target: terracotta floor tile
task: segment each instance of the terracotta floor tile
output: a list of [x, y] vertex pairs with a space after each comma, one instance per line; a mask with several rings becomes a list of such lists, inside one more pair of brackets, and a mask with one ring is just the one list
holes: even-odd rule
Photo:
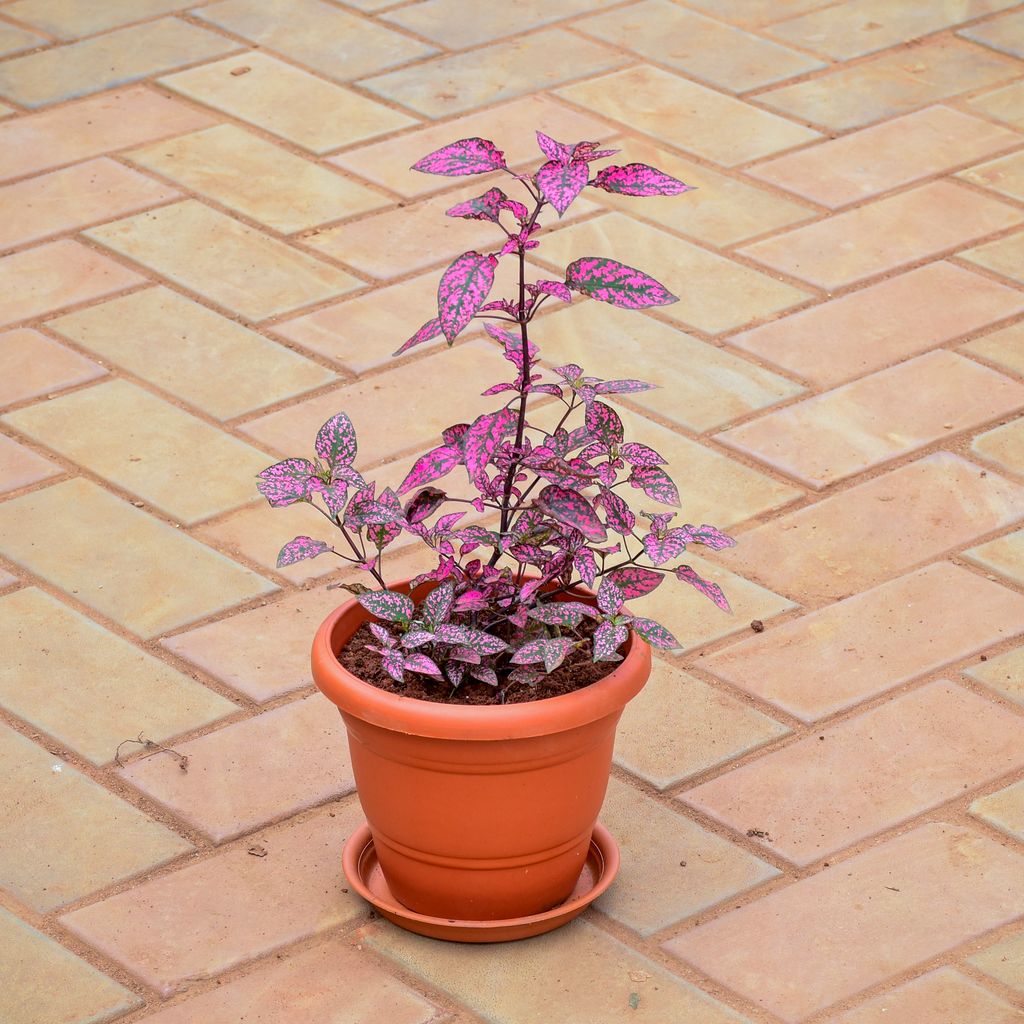
[[1024, 324], [1018, 323], [983, 336], [963, 345], [960, 350], [970, 355], [979, 357], [1003, 369], [1024, 377]]
[[[237, 965], [307, 937], [334, 929], [363, 915], [366, 906], [356, 895], [343, 892], [344, 880], [340, 870], [341, 846], [363, 819], [355, 798], [343, 805], [335, 805], [303, 820], [253, 835], [233, 847], [64, 916], [60, 923], [166, 996], [196, 980], [213, 977]], [[248, 854], [252, 846], [267, 850], [265, 857]], [[164, 923], [160, 929], [152, 928], [154, 918]]]
[[[717, 435], [716, 439], [818, 489], [1019, 409], [1024, 403], [1024, 385], [945, 349], [925, 354], [756, 419]], [[1024, 472], [1024, 420], [984, 433], [973, 442], [972, 451], [1004, 468]]]
[[744, 92], [826, 67], [821, 61], [708, 17], [683, 9], [665, 0], [643, 0], [639, 4], [575, 22], [574, 27], [596, 38], [633, 51], [639, 55], [731, 92]]
[[0, 407], [50, 393], [104, 376], [106, 371], [100, 366], [31, 329], [23, 328], [0, 333], [0, 352], [4, 366], [9, 372], [0, 377]]
[[140, 998], [52, 940], [5, 910], [0, 909], [0, 942], [5, 952], [5, 984], [0, 990], [0, 1016], [9, 1024], [99, 1024], [124, 1014], [142, 1003]]
[[[337, 375], [247, 328], [159, 285], [80, 310], [48, 322], [46, 326], [86, 349], [218, 419], [227, 420], [336, 381]], [[151, 358], [153, 348], [162, 353], [159, 361]]]
[[166, 649], [187, 660], [227, 685], [253, 699], [262, 702], [299, 688], [312, 685], [309, 663], [310, 649], [314, 633], [326, 616], [349, 596], [345, 592], [319, 588], [286, 595], [281, 600], [169, 637], [161, 642]]
[[595, 903], [599, 910], [645, 937], [723, 902], [779, 874], [773, 867], [613, 778], [601, 814], [601, 822], [608, 827], [619, 843], [622, 862], [616, 884]]
[[[355, 424], [359, 446], [358, 466], [368, 466], [411, 448], [440, 443], [440, 432], [452, 423], [467, 422], [496, 406], [493, 398], [481, 398], [479, 394], [491, 381], [502, 379], [504, 362], [496, 349], [482, 342], [474, 341], [429, 356], [247, 422], [242, 429], [258, 441], [287, 456], [311, 452], [317, 429], [332, 415], [344, 409]], [[402, 409], [401, 419], [388, 430], [373, 429], [383, 411]], [[470, 387], [452, 394], [450, 381], [481, 381], [481, 388]], [[439, 403], [436, 398], [444, 392], [447, 401]]]
[[982, 567], [1000, 574], [1018, 583], [1024, 582], [1024, 530], [1019, 530], [970, 549], [964, 553], [964, 557]]
[[273, 961], [242, 978], [141, 1019], [147, 1024], [238, 1024], [247, 1019], [257, 1021], [270, 1011], [280, 1019], [302, 1021], [306, 1024], [365, 1024], [371, 1020], [389, 1024], [428, 1024], [436, 1019], [437, 1009], [353, 947], [349, 938], [331, 940], [278, 961]]
[[1024, 1013], [951, 968], [944, 967], [923, 975], [889, 992], [869, 1000], [855, 1009], [828, 1020], [830, 1024], [890, 1024], [892, 1020], [913, 1021], [964, 1021], [973, 1024], [1019, 1024], [1024, 1018]]
[[170, 758], [153, 757], [135, 761], [118, 773], [174, 814], [220, 843], [254, 829], [355, 790], [344, 726], [333, 704], [318, 693], [186, 742], [176, 743], [175, 750], [189, 758], [189, 771], [184, 774]]
[[1024, 841], [1024, 780], [976, 800], [970, 805], [970, 813], [1018, 840]]
[[[800, 394], [804, 389], [790, 381], [726, 351], [710, 345], [650, 317], [590, 301], [545, 318], [532, 331], [545, 362], [552, 366], [574, 362], [606, 378], [638, 378], [658, 385], [656, 390], [632, 395], [630, 401], [698, 434]], [[598, 365], [596, 346], [606, 346]]]
[[[253, 51], [161, 78], [159, 83], [175, 92], [255, 125], [313, 152], [319, 154], [417, 124], [412, 118], [261, 52]], [[232, 74], [242, 67], [250, 69], [243, 74]]]
[[938, 0], [923, 5], [910, 0], [851, 0], [844, 4], [829, 7], [788, 20], [774, 23], [769, 30], [773, 36], [841, 61], [886, 49], [908, 40], [936, 32], [1014, 5], [1014, 0]]
[[947, 107], [934, 106], [762, 163], [744, 172], [833, 209], [858, 201], [1020, 145], [1020, 136], [992, 124]]
[[972, 452], [979, 457], [994, 464], [1001, 469], [1020, 475], [1024, 474], [1024, 420], [1018, 418], [976, 437], [971, 446]]
[[878, 833], [894, 827], [1024, 764], [1020, 717], [993, 702], [946, 681], [940, 680], [802, 739], [686, 792], [679, 799], [743, 834], [752, 828], [768, 834], [755, 842], [803, 868]]
[[937, 261], [728, 338], [729, 343], [825, 387], [867, 373], [932, 348], [1024, 310], [1024, 301], [1019, 292], [949, 263]]
[[0, 725], [0, 798], [5, 809], [5, 841], [0, 850], [0, 886], [42, 914], [191, 851], [191, 844], [78, 772], [75, 768], [7, 727]]
[[787, 18], [823, 6], [828, 0], [690, 0], [690, 6], [703, 10], [718, 18], [746, 26], [756, 26]]
[[[510, 21], [500, 6], [482, 5], [473, 12], [473, 17], [466, 17], [466, 7], [458, 0], [426, 0], [424, 2], [387, 12], [382, 17], [386, 20], [439, 43], [450, 49], [460, 49], [480, 44], [577, 15], [583, 15], [610, 5], [615, 0], [521, 0], [517, 3], [514, 22]], [[581, 22], [573, 21], [573, 27], [578, 26]]]
[[216, 211], [195, 200], [188, 200], [88, 230], [88, 237], [158, 272], [185, 288], [189, 288], [230, 311], [255, 320], [290, 311], [361, 287], [361, 282], [345, 272]]
[[389, 205], [390, 200], [319, 165], [303, 159], [235, 125], [223, 124], [203, 131], [160, 142], [126, 154], [130, 160], [282, 233], [291, 233]]
[[660, 790], [757, 748], [788, 733], [789, 729], [724, 692], [656, 658], [650, 680], [638, 696], [627, 705], [616, 736], [615, 759], [617, 764]]
[[701, 661], [703, 668], [808, 722], [843, 709], [924, 674], [970, 656], [999, 641], [1024, 631], [1024, 598], [959, 566], [937, 563], [776, 627], [733, 645]]
[[1024, 992], [1024, 933], [1019, 933], [991, 946], [979, 953], [968, 958], [968, 962], [986, 974], [1017, 990]]
[[1019, 283], [1024, 281], [1024, 272], [1021, 261], [1024, 254], [1024, 232], [1019, 232], [996, 241], [984, 244], [957, 254], [961, 258]]
[[985, 93], [969, 101], [968, 105], [977, 110], [989, 115], [1018, 129], [1024, 129], [1024, 112], [1022, 112], [1021, 100], [1024, 95], [1024, 83], [1017, 82], [993, 91]]
[[[306, 244], [368, 275], [385, 279], [420, 270], [443, 261], [449, 261], [459, 254], [469, 250], [487, 251], [499, 249], [503, 234], [499, 228], [483, 221], [445, 217], [445, 211], [456, 203], [480, 194], [480, 184], [476, 183], [455, 194], [448, 194], [410, 206], [400, 207], [344, 224], [316, 231], [302, 238]], [[429, 305], [422, 316], [410, 329], [409, 335], [431, 314]], [[406, 338], [402, 337], [388, 352], [393, 351]], [[413, 321], [420, 315], [409, 310]], [[507, 259], [501, 267], [512, 264]]]
[[[656, 277], [679, 298], [678, 302], [658, 309], [659, 313], [677, 322], [714, 334], [736, 329], [754, 320], [774, 316], [810, 298], [810, 293], [616, 212], [565, 229], [544, 240], [534, 258], [560, 269], [582, 254], [603, 255], [615, 252], [618, 261], [638, 268]], [[692, 281], [702, 281], [701, 287], [693, 288]]]
[[0, 493], [17, 489], [43, 480], [63, 472], [61, 468], [35, 452], [4, 435], [0, 435]]
[[[133, 384], [123, 380], [113, 380], [7, 414], [2, 422], [160, 509], [180, 523], [190, 525], [252, 501], [257, 493], [253, 479], [274, 460], [271, 456], [211, 426]], [[113, 421], [120, 425], [115, 432], [109, 428]]]
[[[0, 704], [99, 766], [113, 760], [121, 742], [141, 734], [157, 743], [238, 711], [237, 706], [35, 588], [25, 588], [0, 598], [0, 646], [9, 653], [0, 665]], [[121, 749], [125, 756], [138, 750], [137, 746], [127, 745]], [[74, 688], [66, 686], [69, 679], [74, 679]]]
[[180, 0], [106, 0], [100, 5], [84, 5], [72, 0], [15, 0], [7, 6], [6, 14], [40, 28], [61, 38], [69, 39], [101, 32], [126, 23], [176, 11], [188, 6]]
[[[433, 119], [460, 113], [501, 100], [548, 88], [621, 66], [626, 58], [606, 46], [568, 34], [559, 28], [523, 36], [467, 52], [439, 58], [399, 70], [363, 79], [357, 84], [367, 91]], [[572, 52], [572, 61], [565, 61], [565, 54]]]
[[[451, 186], [451, 179], [413, 171], [410, 166], [427, 154], [458, 138], [495, 135], [495, 143], [503, 152], [507, 163], [512, 167], [542, 159], [534, 133], [536, 128], [557, 139], [602, 141], [617, 131], [604, 121], [572, 109], [546, 95], [518, 97], [484, 112], [467, 114], [440, 124], [423, 126], [386, 140], [351, 149], [328, 159], [329, 163], [339, 166], [406, 198], [422, 196]], [[477, 194], [492, 182], [498, 183], [504, 175], [476, 176]], [[465, 24], [479, 25], [479, 19], [463, 19]], [[481, 18], [491, 10], [487, 7], [480, 7]], [[412, 8], [403, 8], [393, 13], [399, 14]]]
[[270, 51], [284, 55], [299, 64], [338, 80], [349, 80], [406, 62], [427, 57], [437, 53], [435, 48], [393, 31], [370, 19], [358, 17], [320, 0], [222, 0], [195, 10], [196, 16]]
[[1024, 913], [1024, 859], [983, 836], [962, 827], [936, 823], [923, 826], [844, 862], [701, 926], [666, 944], [668, 950], [786, 1021], [794, 1022], [977, 936]]
[[730, 166], [767, 156], [820, 137], [817, 132], [657, 68], [643, 65], [597, 79], [561, 89], [558, 94], [594, 112], [722, 165]]
[[1014, 702], [1024, 705], [1024, 646], [1000, 655], [988, 658], [987, 662], [978, 664], [966, 670], [965, 674]]
[[[393, 352], [414, 333], [436, 307], [439, 272], [431, 271], [397, 284], [381, 287], [349, 299], [345, 299], [292, 319], [274, 324], [271, 329], [274, 334], [328, 359], [355, 374], [386, 367], [393, 362]], [[446, 345], [442, 337], [417, 348], [418, 353], [427, 354]]]
[[959, 172], [956, 176], [964, 180], [1017, 200], [1024, 199], [1024, 153], [1017, 153], [981, 164]]
[[1012, 56], [1024, 59], [1024, 13], [1018, 10], [993, 19], [987, 20], [960, 30], [958, 35]]
[[[582, 921], [526, 942], [502, 945], [440, 943], [385, 925], [367, 934], [364, 941], [418, 978], [446, 992], [492, 1024], [533, 1024], [553, 1020], [563, 1024], [619, 1024], [629, 1012], [631, 994], [635, 993], [650, 1019], [681, 1024], [750, 1024], [745, 1018], [589, 923]], [[646, 980], [633, 982], [629, 972]]]
[[109, 159], [101, 158], [42, 175], [0, 188], [0, 247], [12, 247], [78, 228], [94, 222], [117, 217], [178, 197], [179, 193], [147, 177], [136, 173]]
[[0, 258], [0, 326], [34, 318], [81, 302], [99, 298], [144, 282], [144, 278], [76, 241], [65, 238]]
[[[146, 639], [275, 590], [275, 585], [112, 495], [90, 481], [76, 478], [0, 503], [0, 553]], [[75, 529], [70, 531], [65, 524], [67, 508], [75, 508]]]
[[1013, 207], [943, 180], [917, 188], [747, 246], [740, 252], [760, 262], [831, 291], [947, 250], [967, 245], [973, 240], [1020, 223], [1023, 215]]
[[14, 119], [0, 125], [0, 181], [50, 169], [155, 139], [204, 127], [211, 123], [211, 119], [199, 111], [140, 86], [93, 97], [53, 109]]
[[815, 211], [738, 178], [722, 174], [704, 165], [688, 160], [646, 141], [630, 138], [624, 142], [622, 158], [656, 167], [694, 188], [682, 197], [629, 197], [594, 189], [586, 194], [596, 202], [624, 213], [644, 218], [717, 247], [726, 246], [815, 217]]
[[873, 123], [961, 94], [1003, 82], [1017, 74], [1016, 62], [959, 39], [939, 39], [922, 43], [911, 50], [898, 49], [850, 67], [840, 67], [835, 71], [804, 82], [780, 87], [759, 95], [758, 103], [839, 132]]
[[799, 599], [841, 598], [883, 581], [950, 550], [970, 543], [972, 539], [1024, 519], [1024, 488], [970, 462], [948, 452], [938, 452], [744, 533], [737, 547], [715, 556], [731, 568]]
[[29, 108], [38, 107], [131, 83], [143, 78], [241, 49], [244, 45], [175, 18], [169, 18], [121, 29], [62, 47], [46, 49], [0, 63], [0, 95]]
[[44, 45], [50, 42], [45, 37], [5, 22], [0, 27], [0, 56], [5, 56]]

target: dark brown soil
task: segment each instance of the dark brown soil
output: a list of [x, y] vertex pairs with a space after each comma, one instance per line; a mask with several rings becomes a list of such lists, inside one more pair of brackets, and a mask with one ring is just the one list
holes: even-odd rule
[[587, 620], [579, 629], [586, 642], [582, 647], [571, 652], [560, 666], [533, 686], [512, 683], [498, 688], [473, 680], [468, 680], [453, 691], [451, 684], [417, 674], [407, 672], [403, 683], [396, 682], [383, 670], [378, 653], [366, 649], [367, 644], [380, 646], [366, 624], [360, 627], [339, 655], [339, 662], [350, 673], [380, 689], [404, 696], [428, 701], [458, 705], [477, 705], [531, 702], [565, 694], [584, 688], [607, 675], [617, 667], [618, 662], [593, 662], [590, 637], [595, 625]]

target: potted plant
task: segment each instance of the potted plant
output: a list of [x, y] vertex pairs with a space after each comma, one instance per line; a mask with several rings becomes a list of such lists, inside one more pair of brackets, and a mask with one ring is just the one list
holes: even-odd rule
[[[354, 425], [342, 411], [323, 425], [315, 440], [315, 459], [289, 458], [260, 473], [259, 489], [273, 507], [310, 502], [338, 532], [334, 543], [300, 535], [282, 548], [278, 566], [331, 553], [367, 574], [367, 584], [340, 584], [355, 595], [326, 619], [313, 640], [312, 669], [317, 686], [338, 706], [347, 727], [357, 788], [369, 824], [345, 849], [350, 882], [399, 924], [427, 934], [482, 941], [536, 934], [571, 918], [611, 882], [617, 862], [614, 842], [596, 823], [609, 777], [615, 728], [624, 706], [647, 682], [652, 647], [679, 647], [669, 630], [625, 605], [650, 593], [669, 575], [696, 588], [728, 611], [722, 590], [679, 561], [689, 543], [720, 549], [734, 542], [713, 526], [670, 525], [675, 513], [630, 509], [625, 493], [655, 505], [679, 507], [679, 494], [656, 450], [625, 438], [622, 421], [605, 397], [649, 390], [651, 383], [590, 377], [576, 364], [543, 369], [529, 328], [540, 307], [552, 300], [571, 303], [574, 292], [615, 306], [636, 309], [676, 302], [664, 286], [644, 273], [606, 257], [585, 256], [570, 263], [562, 280], [527, 281], [526, 253], [538, 245], [539, 215], [549, 206], [560, 216], [586, 187], [632, 196], [677, 195], [689, 187], [644, 163], [590, 167], [616, 153], [586, 141], [568, 146], [536, 133], [545, 161], [533, 175], [514, 174], [492, 141], [462, 138], [421, 159], [413, 169], [452, 177], [505, 171], [529, 197], [523, 204], [496, 187], [447, 211], [449, 216], [481, 219], [499, 226], [507, 238], [500, 251], [459, 255], [439, 279], [437, 312], [395, 355], [442, 335], [449, 343], [479, 318], [515, 372], [482, 393], [501, 397], [498, 409], [444, 430], [440, 444], [416, 459], [398, 490], [378, 490], [354, 468], [357, 446]], [[406, 532], [435, 552], [437, 566], [411, 580], [389, 580], [382, 555]], [[499, 259], [518, 261], [518, 295], [496, 300], [489, 298]], [[469, 494], [436, 486], [453, 473]], [[560, 413], [541, 427], [533, 414]]]

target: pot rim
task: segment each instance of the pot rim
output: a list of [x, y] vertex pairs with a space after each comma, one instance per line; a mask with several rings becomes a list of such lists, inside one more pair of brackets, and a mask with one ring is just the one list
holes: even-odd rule
[[[645, 685], [651, 669], [651, 648], [641, 637], [630, 630], [625, 658], [608, 675], [580, 690], [536, 701], [501, 705], [455, 705], [422, 700], [395, 694], [375, 687], [344, 669], [336, 656], [357, 627], [373, 617], [353, 597], [330, 613], [315, 633], [311, 654], [312, 675], [317, 686], [342, 712], [371, 724], [399, 732], [440, 739], [503, 740], [547, 735], [576, 728], [619, 712]], [[409, 579], [392, 584], [390, 589], [408, 588]]]

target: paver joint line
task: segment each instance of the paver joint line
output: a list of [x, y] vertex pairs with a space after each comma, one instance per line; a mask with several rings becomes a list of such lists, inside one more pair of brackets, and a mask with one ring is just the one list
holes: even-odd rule
[[[245, 1018], [399, 1024], [618, 1024], [635, 1009], [676, 1024], [1010, 1024], [1024, 1015], [1024, 226], [1024, 14], [1013, 0], [520, 0], [466, 5], [462, 0], [0, 0], [0, 803], [15, 840], [0, 850], [0, 944], [13, 967], [0, 990], [2, 1024], [235, 1024]], [[374, 920], [340, 881], [340, 845], [361, 821], [344, 731], [310, 680], [307, 647], [346, 572], [316, 561], [277, 570], [276, 551], [297, 527], [267, 513], [252, 476], [343, 406], [358, 422], [361, 464], [395, 487], [416, 448], [450, 420], [426, 394], [444, 374], [474, 380], [501, 351], [481, 334], [388, 358], [435, 302], [437, 271], [462, 252], [502, 243], [490, 224], [441, 216], [497, 181], [423, 176], [406, 168], [449, 140], [500, 133], [510, 168], [536, 158], [535, 126], [557, 139], [601, 141], [697, 187], [683, 204], [589, 190], [532, 268], [544, 276], [583, 253], [615, 253], [674, 285], [682, 301], [649, 313], [611, 311], [615, 346], [594, 306], [543, 312], [536, 329], [547, 365], [574, 362], [663, 384], [618, 405], [687, 483], [683, 516], [735, 529], [738, 547], [693, 562], [734, 596], [733, 619], [664, 606], [683, 647], [664, 657], [621, 721], [604, 819], [620, 837], [624, 866], [615, 887], [579, 923], [528, 943], [493, 948], [432, 944]], [[397, 394], [414, 395], [389, 430], [373, 432], [367, 419]], [[140, 735], [179, 754], [114, 758], [118, 742]], [[418, 572], [415, 549], [402, 549], [395, 570]]]

